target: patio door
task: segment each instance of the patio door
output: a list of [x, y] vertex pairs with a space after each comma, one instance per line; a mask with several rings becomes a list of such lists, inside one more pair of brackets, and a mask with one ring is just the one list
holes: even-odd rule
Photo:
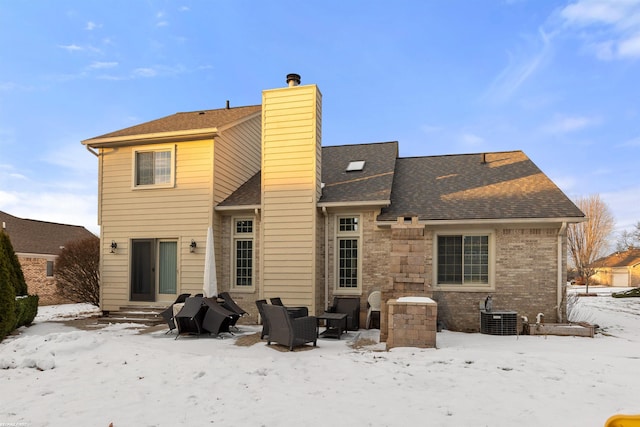
[[155, 248], [154, 239], [136, 239], [131, 242], [132, 249], [131, 255], [130, 301], [155, 301]]
[[132, 244], [131, 275], [130, 284], [130, 301], [156, 301], [161, 302], [172, 301], [176, 298], [178, 273], [177, 260], [177, 240], [144, 239], [133, 239]]
[[158, 244], [158, 266], [157, 270], [158, 288], [158, 293], [156, 297], [156, 301], [173, 301], [177, 293], [177, 275], [178, 271], [177, 264], [177, 241], [173, 240], [160, 240]]

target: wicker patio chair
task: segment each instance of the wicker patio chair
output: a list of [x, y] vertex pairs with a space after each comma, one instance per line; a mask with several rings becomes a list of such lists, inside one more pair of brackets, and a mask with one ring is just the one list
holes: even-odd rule
[[264, 339], [264, 337], [269, 335], [269, 324], [265, 315], [263, 306], [268, 304], [267, 303], [266, 299], [262, 299], [260, 300], [256, 300], [255, 303], [256, 305], [261, 318], [263, 327], [262, 330], [261, 335], [261, 339]]
[[178, 296], [174, 302], [160, 313], [161, 316], [165, 321], [170, 329], [166, 333], [170, 332], [177, 327], [174, 320], [173, 305], [179, 303], [184, 303], [186, 299], [191, 295], [187, 293], [185, 293]]
[[222, 333], [226, 332], [231, 334], [230, 328], [232, 323], [237, 319], [237, 315], [234, 313], [228, 310], [219, 303], [218, 303], [217, 298], [203, 298], [203, 303], [207, 308], [207, 309], [202, 322], [202, 329], [211, 334], [218, 336]]
[[272, 305], [284, 306], [284, 305], [280, 297], [274, 297], [269, 299]]
[[184, 305], [180, 311], [175, 317], [175, 321], [178, 329], [178, 334], [176, 335], [176, 339], [183, 334], [193, 334], [200, 335], [202, 332], [202, 324], [207, 308], [203, 303], [203, 297], [188, 297], [185, 302]]
[[228, 292], [222, 292], [217, 296], [225, 301], [221, 304], [228, 310], [236, 314], [241, 317], [249, 314], [237, 304]]
[[333, 304], [327, 311], [335, 313], [347, 313], [347, 330], [359, 330], [360, 299], [357, 297], [334, 297]]
[[[308, 308], [304, 306], [285, 306], [290, 315], [295, 318], [300, 317], [304, 317], [308, 316]], [[271, 304], [279, 306], [284, 306], [284, 304], [279, 296], [278, 297], [270, 298]]]
[[317, 344], [317, 335], [318, 330], [316, 317], [312, 316], [293, 318], [290, 316], [285, 307], [281, 306], [264, 304], [263, 307], [264, 313], [269, 325], [269, 334], [267, 340], [267, 346], [274, 342], [287, 346], [290, 351], [295, 347], [299, 346], [312, 342], [315, 348]]

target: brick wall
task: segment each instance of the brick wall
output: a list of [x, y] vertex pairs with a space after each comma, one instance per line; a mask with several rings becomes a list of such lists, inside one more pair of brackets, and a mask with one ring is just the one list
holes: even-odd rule
[[[492, 294], [494, 310], [512, 310], [518, 312], [519, 331], [521, 327], [520, 316], [526, 316], [533, 320], [538, 313], [544, 313], [546, 322], [558, 322], [556, 311], [557, 301], [557, 228], [504, 228], [496, 230], [495, 292], [469, 292], [435, 291], [432, 298], [437, 301], [439, 318], [447, 329], [461, 331], [476, 332], [480, 329], [479, 310], [479, 303], [485, 299], [488, 294]], [[566, 243], [563, 252], [563, 275], [566, 270]], [[566, 318], [566, 305], [563, 300], [563, 318]]]
[[29, 294], [39, 296], [39, 305], [50, 305], [72, 303], [74, 302], [61, 297], [57, 292], [55, 279], [52, 277], [47, 277], [46, 273], [47, 259], [43, 258], [29, 257], [24, 257], [18, 256], [28, 289]]

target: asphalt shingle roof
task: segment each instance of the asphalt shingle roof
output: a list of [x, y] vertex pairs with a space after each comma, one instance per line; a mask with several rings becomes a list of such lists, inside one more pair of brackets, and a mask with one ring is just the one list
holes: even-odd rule
[[197, 111], [191, 112], [181, 112], [168, 116], [109, 133], [89, 139], [85, 141], [89, 143], [93, 140], [104, 138], [132, 136], [166, 132], [171, 132], [192, 130], [214, 128], [218, 128], [234, 122], [254, 113], [261, 111], [261, 105], [249, 106]]
[[[398, 150], [397, 142], [334, 146], [322, 147], [322, 181], [324, 185], [319, 203], [333, 203], [381, 201], [390, 200], [394, 171]], [[260, 171], [222, 202], [218, 206], [242, 206], [259, 205], [261, 201], [261, 176]], [[350, 161], [365, 160], [364, 170], [347, 172], [347, 167]]]
[[405, 158], [397, 159], [390, 207], [382, 210], [379, 220], [393, 220], [401, 216], [417, 216], [422, 220], [464, 220], [487, 219], [548, 218], [584, 217], [583, 213], [566, 196], [522, 151], [489, 153], [484, 154], [474, 154]]
[[[390, 200], [396, 160], [398, 153], [398, 142], [393, 142], [322, 147], [322, 181], [325, 185], [319, 203], [344, 202], [381, 201]], [[363, 171], [346, 171], [347, 167], [351, 161], [365, 161]]]
[[19, 218], [0, 211], [0, 228], [4, 221], [6, 227], [5, 231], [9, 235], [13, 248], [16, 253], [48, 254], [57, 255], [60, 251], [60, 247], [65, 245], [68, 242], [89, 237], [94, 235], [84, 227]]

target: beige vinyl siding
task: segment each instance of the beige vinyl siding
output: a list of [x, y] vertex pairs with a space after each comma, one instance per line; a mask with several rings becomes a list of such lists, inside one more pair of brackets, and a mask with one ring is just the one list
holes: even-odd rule
[[[178, 243], [178, 292], [201, 292], [207, 228], [212, 214], [213, 160], [213, 140], [175, 143], [175, 186], [171, 188], [153, 188], [137, 189], [133, 187], [133, 158], [135, 147], [122, 147], [115, 149], [104, 149], [102, 157], [103, 164], [101, 182], [102, 256], [103, 310], [114, 310], [129, 304], [130, 244], [131, 239], [175, 239]], [[191, 239], [197, 241], [198, 247], [195, 253], [188, 252]], [[110, 245], [112, 240], [118, 244], [117, 254], [110, 254]], [[154, 149], [153, 145], [144, 147]], [[163, 144], [158, 147], [168, 146]]]
[[288, 305], [305, 305], [315, 312], [316, 300], [315, 295], [316, 275], [317, 203], [320, 185], [320, 135], [321, 95], [315, 85], [310, 85], [263, 91], [262, 152], [262, 247], [261, 266], [263, 291], [264, 297], [285, 296]]
[[[220, 218], [214, 218], [213, 207], [238, 188], [259, 170], [261, 146], [260, 131], [261, 116], [257, 116], [226, 129], [215, 140], [188, 141], [171, 144], [145, 145], [144, 150], [162, 147], [175, 147], [175, 186], [171, 188], [133, 188], [134, 153], [138, 146], [101, 149], [99, 213], [103, 246], [102, 251], [102, 310], [113, 310], [129, 304], [130, 244], [131, 239], [176, 239], [178, 244], [178, 292], [201, 293], [202, 286], [207, 227], [213, 226], [217, 265], [221, 266], [221, 248]], [[110, 254], [110, 245], [112, 240], [118, 242], [117, 254]], [[193, 254], [188, 249], [192, 238], [198, 246]], [[219, 267], [217, 271], [220, 285], [225, 286], [220, 279], [223, 268]]]
[[218, 204], [260, 170], [261, 162], [261, 119], [259, 115], [255, 117], [229, 129], [223, 131], [220, 136], [216, 138], [215, 145], [214, 181], [215, 185], [214, 203]]

